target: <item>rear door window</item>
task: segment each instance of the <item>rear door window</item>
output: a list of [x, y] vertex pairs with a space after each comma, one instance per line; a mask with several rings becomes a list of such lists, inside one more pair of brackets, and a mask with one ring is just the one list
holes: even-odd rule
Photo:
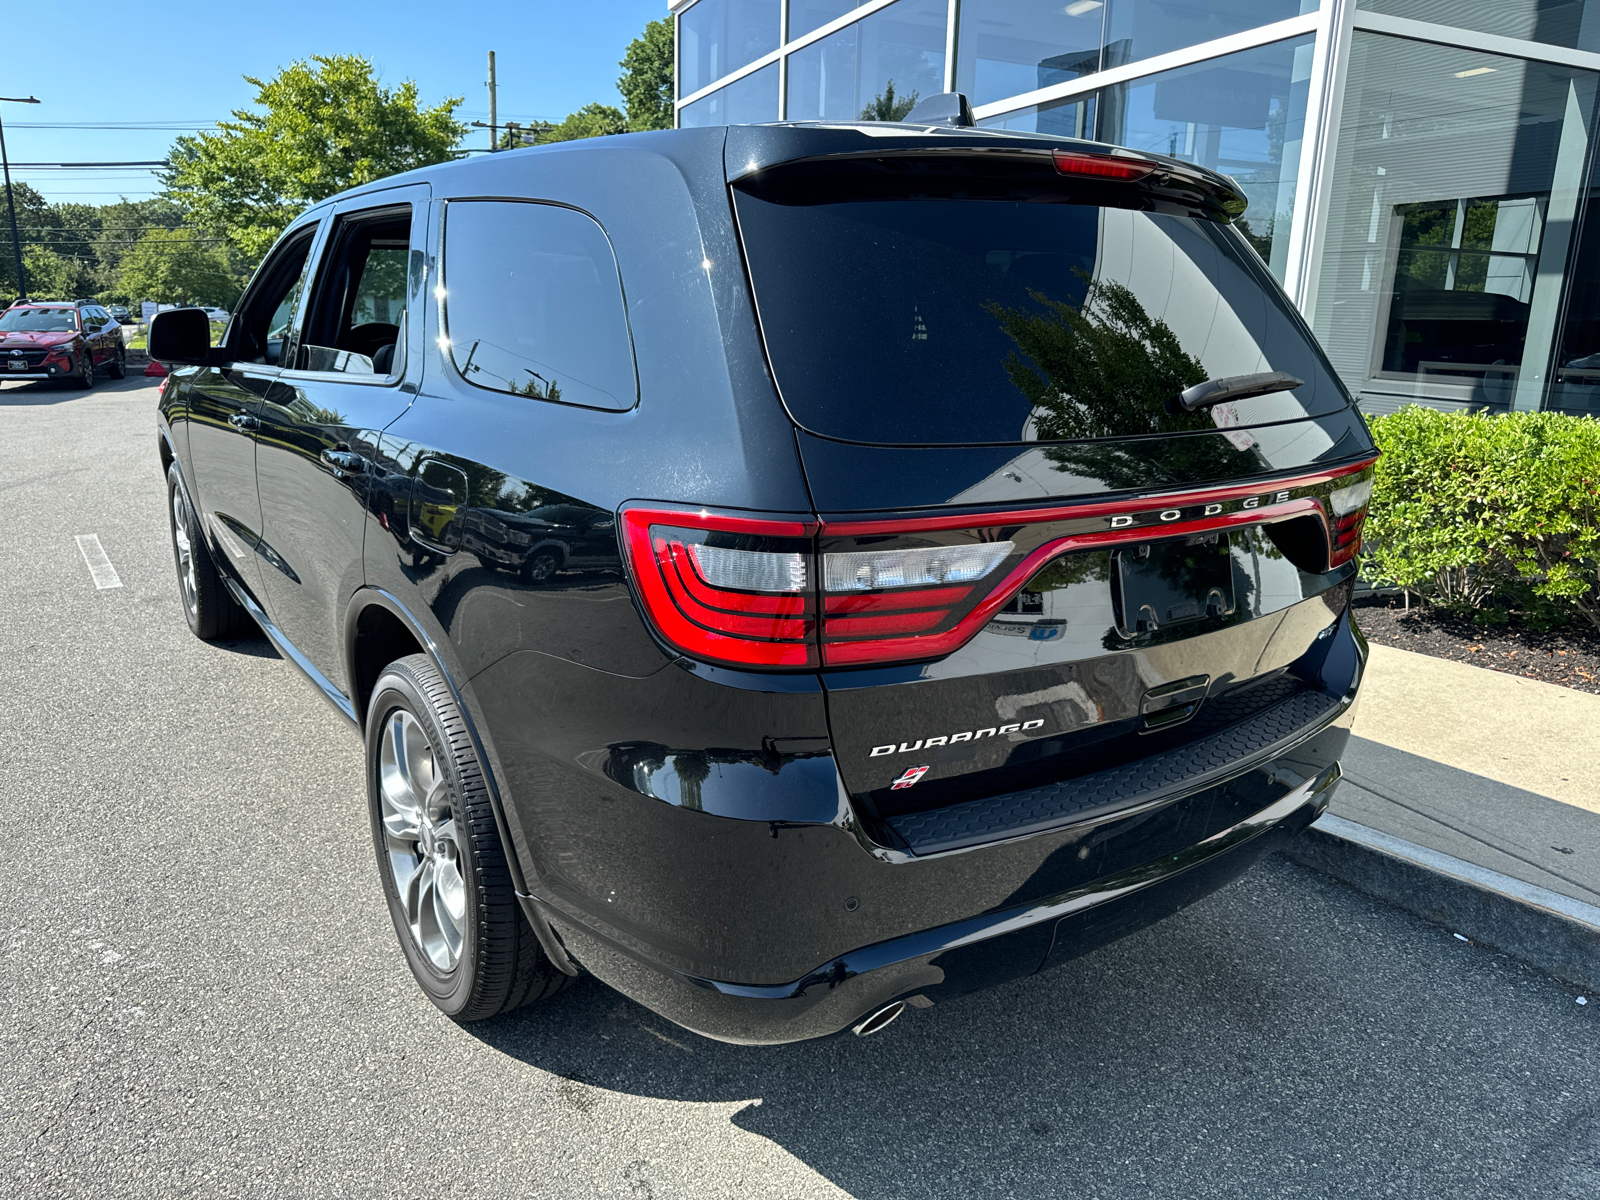
[[[767, 348], [784, 402], [799, 425], [826, 436], [857, 442], [912, 445], [1077, 441], [1258, 425], [1335, 412], [1349, 400], [1249, 247], [1230, 229], [1208, 218], [1088, 204], [938, 197], [825, 200], [735, 189], [736, 207]], [[1168, 411], [1179, 392], [1209, 378], [1284, 371], [1304, 381], [1302, 387], [1191, 413]]]
[[451, 201], [446, 208], [444, 228], [444, 305], [448, 352], [457, 370], [473, 385], [501, 392], [601, 409], [626, 410], [637, 402], [637, 382], [620, 276], [608, 238], [592, 217], [572, 209], [532, 201]]

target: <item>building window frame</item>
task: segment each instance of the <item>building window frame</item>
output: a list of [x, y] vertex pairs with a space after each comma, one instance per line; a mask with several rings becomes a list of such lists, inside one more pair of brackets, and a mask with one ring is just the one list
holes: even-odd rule
[[[787, 59], [790, 53], [802, 49], [883, 9], [890, 7], [897, 0], [869, 0], [854, 9], [791, 42], [781, 40], [787, 34], [788, 3], [782, 5], [783, 20], [779, 47], [691, 94], [679, 97], [675, 102], [675, 115], [685, 107], [773, 63], [780, 63], [780, 113], [787, 113]], [[674, 26], [679, 24], [678, 19], [690, 6], [686, 5], [674, 12]]]

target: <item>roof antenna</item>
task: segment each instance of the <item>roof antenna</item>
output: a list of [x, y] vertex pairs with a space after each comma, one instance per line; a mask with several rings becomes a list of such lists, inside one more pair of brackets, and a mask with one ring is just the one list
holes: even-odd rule
[[957, 92], [945, 92], [930, 96], [920, 101], [902, 121], [909, 124], [924, 124], [947, 125], [954, 127], [971, 127], [975, 124], [969, 102], [964, 94]]

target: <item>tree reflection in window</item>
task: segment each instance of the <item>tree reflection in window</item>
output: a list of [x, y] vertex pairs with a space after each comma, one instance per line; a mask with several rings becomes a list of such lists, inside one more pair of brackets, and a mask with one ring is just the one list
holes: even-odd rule
[[[1081, 304], [1053, 300], [1041, 291], [1028, 290], [1038, 309], [1010, 308], [995, 302], [984, 306], [1018, 347], [1003, 364], [1009, 379], [1031, 404], [1031, 440], [1060, 443], [1119, 439], [1093, 448], [1059, 444], [1046, 451], [1051, 460], [1068, 469], [1090, 472], [1110, 488], [1133, 488], [1164, 479], [1187, 482], [1240, 475], [1266, 467], [1255, 447], [1243, 451], [1222, 437], [1210, 412], [1184, 413], [1168, 407], [1182, 391], [1209, 378], [1200, 360], [1184, 350], [1175, 332], [1163, 320], [1151, 316], [1130, 288], [1112, 279], [1094, 279], [1085, 272], [1076, 271], [1087, 287]], [[1146, 442], [1121, 440], [1145, 434], [1168, 434], [1207, 431], [1214, 435]]]

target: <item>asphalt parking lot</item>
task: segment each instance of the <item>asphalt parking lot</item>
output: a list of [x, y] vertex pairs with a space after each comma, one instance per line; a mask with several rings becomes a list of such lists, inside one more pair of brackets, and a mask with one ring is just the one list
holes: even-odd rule
[[[903, 1018], [880, 1036], [761, 1049], [721, 1046], [674, 1027], [591, 980], [515, 1016], [464, 1029], [439, 1016], [414, 986], [393, 941], [366, 829], [358, 742], [263, 639], [210, 647], [191, 638], [178, 609], [154, 430], [155, 381], [132, 378], [82, 394], [23, 384], [0, 384], [0, 504], [6, 536], [0, 573], [0, 792], [9, 824], [0, 853], [0, 1193], [10, 1196], [292, 1195], [786, 1198], [815, 1197], [1594, 1197], [1600, 1190], [1600, 1001], [1579, 1006], [1575, 990], [1279, 859], [1166, 923], [1051, 973]], [[76, 538], [94, 534], [121, 586], [97, 588]]]

